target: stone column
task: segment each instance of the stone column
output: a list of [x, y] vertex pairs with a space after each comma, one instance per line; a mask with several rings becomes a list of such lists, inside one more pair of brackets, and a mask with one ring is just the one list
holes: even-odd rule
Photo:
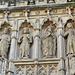
[[15, 67], [13, 63], [14, 62], [12, 61], [17, 59], [17, 53], [18, 55], [17, 50], [17, 23], [16, 25], [17, 21], [15, 21], [15, 25], [12, 30], [11, 43], [10, 51], [9, 60], [9, 68], [8, 75], [15, 75]]
[[35, 29], [34, 30], [35, 35], [34, 38], [34, 59], [38, 59], [39, 57], [40, 45], [40, 21], [38, 17], [36, 20], [35, 26], [36, 25]]
[[65, 52], [64, 49], [65, 51], [64, 46], [65, 48], [64, 43], [63, 31], [63, 27], [62, 20], [63, 19], [59, 18], [58, 23], [57, 34], [58, 32], [57, 43], [57, 48], [58, 52], [57, 50], [58, 55], [57, 53], [58, 58], [60, 58], [59, 67], [59, 75], [65, 75], [65, 70], [64, 66], [65, 66], [64, 60], [65, 54], [64, 56]]
[[40, 49], [40, 22], [39, 18], [37, 18], [35, 24], [36, 26], [34, 30], [35, 35], [34, 38], [34, 57], [35, 61], [34, 59], [35, 67], [35, 75], [38, 75], [38, 61], [40, 54], [39, 55]]

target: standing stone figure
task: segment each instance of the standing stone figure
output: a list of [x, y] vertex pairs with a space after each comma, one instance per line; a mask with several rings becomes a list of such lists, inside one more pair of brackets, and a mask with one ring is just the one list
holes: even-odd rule
[[30, 49], [30, 45], [32, 42], [32, 37], [30, 35], [29, 29], [25, 28], [24, 27], [22, 36], [19, 37], [20, 48], [19, 51], [19, 58], [23, 58], [24, 57], [28, 58], [29, 56]]
[[6, 27], [4, 30], [4, 34], [0, 36], [0, 56], [5, 57], [6, 59], [7, 55], [8, 49], [10, 45], [10, 36], [8, 34], [8, 29]]
[[51, 26], [48, 26], [48, 27], [47, 31], [46, 29], [47, 33], [43, 38], [42, 40], [42, 44], [43, 56], [46, 57], [50, 57], [55, 56], [56, 44], [56, 38], [53, 33], [52, 30]]
[[70, 54], [71, 54], [75, 53], [75, 29], [74, 31], [72, 23], [68, 23], [67, 25], [68, 31], [65, 32], [64, 37], [68, 38], [67, 39], [67, 55]]

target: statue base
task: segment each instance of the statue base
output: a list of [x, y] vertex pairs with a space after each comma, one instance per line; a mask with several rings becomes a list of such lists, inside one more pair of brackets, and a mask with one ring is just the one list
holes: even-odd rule
[[55, 56], [48, 56], [44, 57], [44, 59], [51, 58], [55, 58]]
[[28, 57], [21, 57], [23, 58], [18, 58], [18, 60], [22, 60], [31, 59]]

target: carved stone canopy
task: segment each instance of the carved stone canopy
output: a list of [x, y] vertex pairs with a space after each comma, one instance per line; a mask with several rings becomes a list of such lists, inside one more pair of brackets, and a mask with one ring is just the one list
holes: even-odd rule
[[13, 29], [10, 28], [12, 27], [9, 23], [5, 22], [4, 22], [2, 23], [1, 23], [0, 27], [0, 31], [2, 31], [6, 28], [7, 28], [9, 32]]
[[29, 21], [28, 23], [26, 19], [24, 22], [22, 22], [19, 28], [19, 30], [21, 30], [25, 27], [33, 29], [33, 27]]
[[52, 29], [56, 29], [56, 25], [57, 26], [52, 20], [47, 19], [47, 21], [45, 21], [42, 27], [42, 29], [44, 29], [50, 25], [52, 28]]

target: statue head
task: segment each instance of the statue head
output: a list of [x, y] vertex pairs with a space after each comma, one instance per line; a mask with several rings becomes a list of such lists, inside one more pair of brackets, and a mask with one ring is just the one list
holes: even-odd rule
[[7, 34], [8, 30], [6, 27], [4, 30], [4, 34]]
[[67, 26], [70, 30], [71, 27], [72, 29], [73, 27], [72, 23], [68, 23]]
[[47, 31], [50, 32], [52, 32], [52, 30], [51, 26], [48, 26], [48, 27]]
[[25, 27], [24, 29], [23, 27], [23, 34], [29, 34], [29, 29]]

